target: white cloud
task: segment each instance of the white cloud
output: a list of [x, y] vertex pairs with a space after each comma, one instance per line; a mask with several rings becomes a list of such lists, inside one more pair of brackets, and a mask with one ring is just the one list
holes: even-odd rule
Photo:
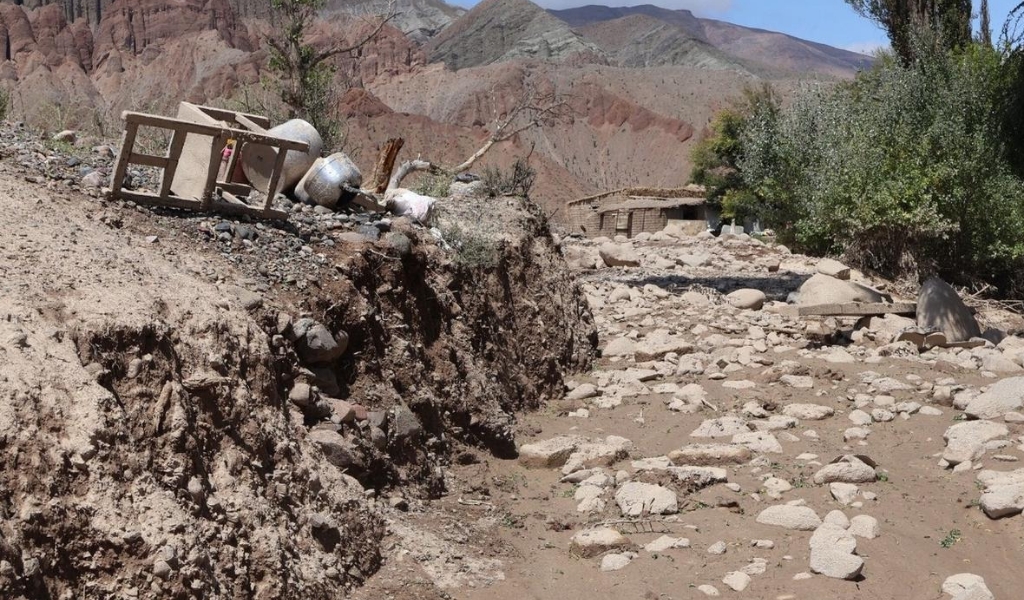
[[858, 42], [850, 44], [844, 46], [844, 49], [850, 51], [866, 55], [872, 56], [879, 50], [885, 49], [889, 48], [889, 44], [884, 42], [872, 41], [867, 41], [863, 42]]
[[589, 5], [598, 5], [618, 7], [635, 6], [646, 4], [655, 4], [660, 7], [672, 10], [684, 9], [689, 10], [700, 16], [720, 16], [732, 8], [733, 0], [596, 0], [534, 0], [545, 8], [558, 10]]

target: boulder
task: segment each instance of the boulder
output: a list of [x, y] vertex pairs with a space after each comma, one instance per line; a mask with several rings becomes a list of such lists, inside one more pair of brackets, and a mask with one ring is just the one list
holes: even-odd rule
[[751, 577], [745, 573], [740, 571], [734, 571], [726, 574], [722, 581], [726, 585], [734, 591], [741, 592], [748, 588], [751, 582]]
[[322, 364], [331, 362], [341, 356], [347, 348], [348, 342], [348, 335], [340, 330], [336, 335], [331, 333], [324, 325], [309, 318], [303, 318], [296, 321], [292, 326], [292, 336], [299, 357], [304, 361], [311, 364]]
[[817, 272], [823, 275], [829, 276], [841, 280], [850, 280], [851, 268], [835, 260], [826, 258], [819, 261], [817, 268]]
[[585, 558], [591, 558], [612, 550], [630, 548], [632, 545], [629, 539], [616, 530], [608, 527], [603, 527], [581, 531], [573, 536], [570, 543], [570, 551], [573, 555]]
[[956, 291], [948, 284], [940, 279], [933, 277], [926, 281], [919, 292], [917, 308], [917, 326], [929, 329], [936, 329], [944, 334], [948, 343], [965, 342], [982, 334], [977, 322]]
[[994, 597], [988, 588], [983, 578], [977, 575], [968, 573], [963, 573], [948, 577], [942, 585], [942, 592], [953, 597], [954, 600], [994, 600]]
[[775, 505], [763, 510], [756, 519], [758, 523], [780, 527], [791, 530], [804, 531], [813, 531], [823, 523], [814, 510], [805, 506]]
[[363, 457], [354, 443], [337, 432], [330, 429], [315, 429], [309, 432], [308, 439], [322, 451], [327, 461], [338, 468], [347, 469], [361, 469], [365, 468]]
[[810, 567], [812, 571], [832, 578], [850, 580], [857, 578], [861, 574], [864, 564], [863, 559], [855, 555], [856, 547], [856, 540], [853, 535], [841, 527], [828, 523], [824, 523], [815, 531], [810, 540]]
[[877, 477], [874, 468], [852, 455], [846, 455], [836, 461], [821, 468], [813, 477], [813, 483], [820, 484], [837, 482], [848, 483], [866, 483], [875, 481]]
[[762, 291], [754, 289], [740, 289], [725, 296], [725, 300], [732, 306], [739, 309], [750, 310], [760, 310], [763, 306], [767, 296]]
[[602, 351], [602, 356], [607, 357], [615, 357], [632, 356], [636, 350], [636, 343], [625, 337], [620, 337], [610, 341]]
[[672, 353], [679, 355], [694, 353], [694, 345], [677, 336], [672, 335], [668, 330], [658, 329], [648, 334], [635, 344], [635, 361], [640, 362], [659, 360], [667, 354]]
[[812, 305], [855, 302], [879, 302], [892, 301], [890, 297], [872, 288], [853, 282], [845, 281], [819, 273], [814, 275], [800, 287], [797, 304], [802, 305]]
[[699, 427], [690, 434], [691, 437], [704, 438], [730, 437], [740, 433], [749, 433], [750, 429], [744, 420], [734, 415], [727, 416], [703, 421]]
[[790, 404], [783, 408], [783, 415], [803, 420], [823, 420], [832, 416], [835, 412], [833, 408], [825, 406], [813, 404]]
[[637, 517], [647, 515], [663, 515], [674, 514], [678, 512], [678, 505], [677, 496], [675, 492], [664, 487], [652, 484], [637, 482], [628, 482], [616, 492], [615, 499], [623, 515], [627, 517]]
[[857, 515], [850, 520], [848, 532], [857, 537], [861, 537], [867, 539], [875, 539], [880, 533], [880, 527], [877, 519], [868, 515]]
[[620, 554], [615, 553], [605, 555], [602, 559], [600, 569], [603, 572], [608, 572], [620, 570], [626, 567], [632, 561], [632, 556], [627, 553]]
[[599, 254], [601, 258], [608, 267], [636, 267], [640, 266], [640, 257], [631, 247], [625, 244], [620, 244], [609, 242], [601, 245], [599, 249]]
[[993, 419], [1002, 417], [1005, 413], [1016, 411], [1024, 407], [1024, 377], [1015, 377], [1004, 379], [993, 385], [986, 391], [968, 402], [965, 411], [969, 417], [980, 419]]
[[586, 442], [585, 438], [578, 436], [558, 436], [541, 442], [523, 445], [519, 450], [519, 461], [525, 466], [531, 468], [556, 468], [564, 465], [572, 453], [582, 444]]
[[783, 449], [775, 436], [769, 432], [759, 431], [757, 432], [744, 432], [733, 435], [731, 442], [745, 447], [751, 451], [757, 453], [782, 453]]
[[702, 466], [732, 464], [745, 464], [753, 458], [753, 453], [745, 446], [733, 444], [692, 444], [668, 454], [669, 458], [675, 465], [685, 465]]

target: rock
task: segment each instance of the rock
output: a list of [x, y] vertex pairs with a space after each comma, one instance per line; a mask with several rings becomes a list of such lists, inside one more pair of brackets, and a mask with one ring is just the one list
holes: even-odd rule
[[341, 331], [335, 336], [322, 324], [308, 318], [301, 318], [292, 325], [292, 332], [298, 354], [303, 361], [313, 364], [322, 364], [331, 362], [341, 356], [347, 348], [348, 342], [348, 335]]
[[[987, 587], [983, 578], [977, 575], [968, 573], [963, 573], [948, 577], [944, 582], [941, 589], [943, 593], [952, 596], [954, 600], [958, 600], [964, 596], [964, 594], [976, 588], [988, 593], [989, 597], [994, 599]], [[972, 596], [970, 600], [975, 600]]]
[[853, 455], [846, 455], [837, 461], [823, 467], [813, 476], [813, 483], [820, 484], [837, 482], [848, 483], [866, 483], [875, 481], [877, 477], [876, 470]]
[[810, 538], [810, 566], [812, 571], [832, 578], [850, 580], [857, 578], [861, 573], [864, 564], [862, 559], [854, 554], [856, 547], [856, 541], [854, 536], [839, 526], [825, 523], [820, 526]]
[[968, 421], [955, 424], [947, 429], [943, 437], [947, 444], [942, 456], [951, 467], [967, 462], [975, 461], [985, 453], [985, 443], [1008, 435], [1010, 430], [1004, 425], [989, 421]]
[[812, 377], [807, 376], [787, 375], [783, 375], [780, 379], [781, 382], [786, 385], [798, 389], [812, 389], [814, 386], [814, 381]]
[[602, 559], [600, 569], [603, 572], [617, 571], [628, 566], [632, 559], [631, 555], [627, 554], [607, 554]]
[[762, 291], [754, 289], [740, 289], [725, 296], [725, 300], [732, 306], [739, 309], [750, 310], [760, 310], [763, 306], [767, 296]]
[[938, 278], [933, 277], [924, 282], [919, 293], [917, 308], [917, 325], [927, 329], [936, 329], [944, 334], [947, 342], [965, 342], [982, 334], [977, 322], [958, 294], [950, 285]]
[[637, 482], [629, 482], [622, 486], [615, 494], [615, 500], [624, 516], [631, 517], [637, 517], [645, 515], [661, 515], [674, 514], [678, 512], [677, 496], [675, 492], [666, 488], [657, 485]]
[[570, 543], [570, 551], [573, 555], [585, 558], [591, 558], [612, 550], [631, 548], [631, 541], [613, 528], [603, 527], [581, 531], [573, 536]]
[[311, 386], [305, 383], [296, 383], [290, 391], [289, 394], [289, 400], [298, 406], [304, 408], [310, 407], [314, 399], [313, 396]]
[[880, 533], [880, 529], [878, 521], [873, 517], [866, 515], [857, 515], [850, 520], [848, 532], [857, 537], [861, 537], [867, 539], [875, 539]]
[[583, 400], [597, 396], [599, 393], [595, 385], [589, 383], [585, 383], [579, 385], [567, 394], [566, 397], [569, 400]]
[[718, 589], [710, 585], [705, 584], [697, 587], [698, 591], [709, 597], [718, 597], [721, 595]]
[[575, 471], [587, 468], [612, 465], [617, 461], [628, 456], [629, 449], [633, 446], [629, 440], [616, 436], [608, 436], [605, 441], [581, 443], [565, 462], [562, 468], [563, 475], [567, 475]]
[[723, 444], [693, 444], [669, 453], [668, 457], [675, 465], [682, 465], [703, 466], [729, 464], [743, 464], [750, 461], [753, 457], [753, 453], [747, 448], [741, 445]]
[[813, 509], [805, 506], [775, 505], [763, 510], [756, 519], [757, 523], [781, 527], [791, 530], [806, 531], [813, 531], [821, 525], [821, 520]]
[[523, 445], [519, 450], [519, 462], [529, 468], [557, 468], [562, 466], [581, 444], [585, 443], [586, 439], [579, 436], [559, 436], [541, 442]]
[[718, 541], [709, 546], [706, 553], [713, 555], [724, 555], [727, 551], [727, 546], [724, 541]]
[[859, 409], [853, 411], [848, 415], [848, 419], [856, 425], [861, 426], [866, 426], [872, 424], [874, 421], [871, 415]]
[[640, 362], [658, 360], [670, 353], [680, 355], [691, 354], [694, 350], [694, 345], [679, 337], [671, 335], [668, 331], [659, 329], [650, 333], [637, 343], [635, 349], [635, 361]]
[[1024, 407], [1024, 377], [1014, 377], [1012, 378], [1004, 379], [990, 386], [988, 390], [969, 401], [966, 406], [965, 413], [970, 417], [977, 419], [994, 419], [1002, 417], [1006, 413], [1019, 410]]
[[607, 357], [613, 357], [632, 356], [636, 350], [636, 343], [629, 339], [624, 337], [620, 337], [610, 342], [602, 351], [602, 356]]
[[823, 275], [829, 276], [841, 280], [849, 280], [851, 273], [850, 268], [835, 260], [826, 258], [819, 261], [817, 267], [817, 272]]
[[812, 305], [857, 302], [865, 302], [869, 303], [882, 302], [892, 299], [876, 290], [854, 282], [845, 281], [821, 274], [815, 274], [799, 288], [798, 305]]
[[759, 453], [783, 453], [783, 448], [774, 435], [768, 432], [748, 432], [746, 433], [738, 433], [732, 437], [732, 443], [744, 446], [752, 452]]
[[859, 487], [853, 484], [838, 482], [834, 482], [829, 485], [832, 497], [845, 506], [853, 502], [856, 498], [859, 492]]
[[682, 549], [690, 547], [690, 540], [685, 538], [676, 538], [666, 535], [660, 537], [644, 546], [645, 550], [652, 553], [661, 552], [671, 549]]
[[354, 443], [337, 432], [329, 429], [314, 429], [309, 432], [308, 440], [320, 448], [328, 462], [339, 468], [348, 469], [363, 469], [365, 466], [362, 455]]
[[402, 405], [397, 405], [392, 410], [388, 430], [396, 440], [412, 440], [418, 438], [422, 432], [422, 425], [417, 415], [410, 409]]
[[77, 133], [73, 130], [64, 130], [52, 136], [52, 140], [57, 142], [61, 142], [70, 144], [74, 144], [77, 139]]
[[802, 420], [823, 420], [832, 416], [835, 411], [830, 407], [813, 404], [791, 404], [783, 407], [783, 414], [795, 418]]
[[981, 471], [977, 477], [977, 481], [985, 490], [980, 499], [980, 505], [987, 516], [992, 519], [997, 519], [1020, 514], [1024, 509], [1024, 468], [1010, 472], [1001, 472], [986, 470]]
[[730, 437], [740, 433], [747, 433], [751, 431], [747, 425], [746, 421], [734, 415], [729, 415], [724, 417], [713, 419], [703, 421], [699, 427], [690, 434], [690, 436], [700, 438], [704, 437], [709, 438]]
[[740, 571], [734, 571], [729, 573], [723, 578], [722, 582], [735, 591], [740, 592], [744, 591], [751, 584], [751, 577], [745, 573]]
[[173, 569], [167, 561], [160, 559], [153, 562], [153, 575], [160, 579], [166, 580], [170, 578], [173, 573]]
[[834, 525], [845, 530], [849, 528], [850, 524], [849, 518], [841, 510], [832, 510], [827, 514], [823, 520], [823, 523]]
[[98, 170], [94, 170], [83, 176], [80, 182], [81, 187], [87, 189], [100, 189], [104, 187], [108, 180], [107, 176], [102, 172]]
[[640, 257], [632, 248], [625, 244], [618, 244], [609, 242], [601, 245], [599, 249], [599, 254], [601, 258], [608, 267], [636, 267], [640, 266]]

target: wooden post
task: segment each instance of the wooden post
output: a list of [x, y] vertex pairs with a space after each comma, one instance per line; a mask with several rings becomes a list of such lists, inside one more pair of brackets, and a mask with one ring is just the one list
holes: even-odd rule
[[130, 119], [126, 119], [126, 127], [120, 150], [116, 160], [114, 173], [111, 182], [111, 186], [114, 197], [119, 197], [130, 158], [133, 152], [134, 144], [138, 128], [138, 123]]
[[378, 194], [384, 193], [387, 189], [392, 171], [398, 155], [404, 144], [404, 138], [392, 138], [387, 140], [378, 158], [373, 175], [371, 189]]
[[217, 177], [222, 158], [221, 153], [228, 139], [227, 134], [222, 131], [213, 136], [210, 159], [207, 174], [207, 178], [203, 190], [201, 201], [201, 210], [205, 211], [209, 211], [212, 205], [213, 197], [215, 190]]
[[178, 130], [174, 130], [167, 157], [168, 161], [166, 166], [163, 171], [159, 196], [165, 199], [169, 194], [187, 134], [185, 131]]
[[278, 151], [275, 163], [268, 183], [267, 196], [263, 210], [268, 214], [271, 210], [273, 200], [277, 192], [277, 186], [283, 171], [284, 165], [288, 150], [281, 148]]

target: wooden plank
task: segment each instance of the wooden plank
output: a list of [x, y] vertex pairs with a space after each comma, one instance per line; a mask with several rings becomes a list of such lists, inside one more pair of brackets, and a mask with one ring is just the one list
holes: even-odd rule
[[258, 115], [249, 114], [231, 110], [187, 103], [217, 120], [225, 121], [229, 123], [234, 122], [242, 123], [238, 117], [242, 117], [252, 122], [262, 129], [267, 129], [270, 125], [270, 120], [265, 117]]
[[236, 196], [247, 196], [254, 190], [251, 186], [244, 184], [221, 181], [217, 181], [217, 187], [220, 187], [224, 191]]
[[160, 197], [154, 194], [135, 192], [128, 192], [126, 191], [121, 194], [122, 199], [144, 205], [157, 207], [187, 209], [190, 210], [200, 210], [201, 204], [197, 201], [178, 197], [171, 195], [164, 197]]
[[129, 163], [133, 164], [166, 169], [168, 162], [168, 158], [163, 156], [159, 156], [137, 153], [132, 153], [129, 159]]
[[128, 111], [121, 114], [127, 122], [143, 126], [148, 126], [176, 130], [182, 129], [187, 132], [210, 136], [216, 136], [223, 133], [239, 141], [250, 142], [272, 147], [308, 152], [310, 146], [305, 142], [276, 137], [249, 131], [192, 122], [178, 119]]
[[241, 114], [236, 114], [235, 118], [238, 123], [243, 126], [254, 132], [264, 134], [266, 133], [266, 129], [253, 121], [246, 116]]
[[112, 179], [111, 186], [114, 197], [120, 197], [123, 183], [130, 157], [132, 154], [138, 126], [132, 122], [128, 122], [125, 129], [121, 146], [115, 164], [115, 170]]
[[288, 220], [289, 216], [288, 213], [273, 209], [262, 209], [242, 204], [235, 204], [221, 200], [217, 200], [212, 203], [212, 210], [220, 213], [234, 215], [246, 215], [257, 218], [273, 219], [278, 220]]
[[917, 304], [913, 302], [904, 302], [900, 303], [849, 303], [827, 304], [796, 307], [796, 316], [864, 316], [890, 314], [906, 314], [911, 315], [916, 313]]
[[219, 169], [221, 161], [221, 153], [227, 141], [226, 134], [221, 130], [212, 138], [211, 153], [209, 159], [209, 163], [207, 167], [206, 178], [201, 197], [201, 201], [202, 205], [201, 209], [205, 211], [210, 209]]
[[167, 161], [162, 176], [161, 183], [160, 196], [165, 197], [169, 195], [172, 184], [187, 134], [186, 132], [176, 130], [173, 135], [168, 153]]
[[275, 162], [268, 185], [267, 192], [267, 197], [263, 209], [270, 212], [273, 200], [277, 192], [278, 183], [282, 174], [287, 154], [287, 150], [279, 150], [277, 154]]

